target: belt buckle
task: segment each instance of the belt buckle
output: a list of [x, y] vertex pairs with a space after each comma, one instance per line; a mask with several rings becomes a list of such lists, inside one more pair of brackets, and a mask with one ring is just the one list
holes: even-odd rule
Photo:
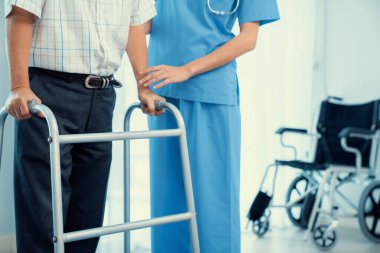
[[115, 79], [113, 81], [117, 84], [113, 84], [114, 87], [117, 88], [121, 88], [123, 86], [121, 82]]
[[[85, 87], [89, 89], [104, 89], [108, 88], [109, 84], [109, 80], [106, 78], [105, 78], [98, 76], [92, 75], [90, 75], [86, 77], [85, 82]], [[90, 83], [91, 79], [100, 80], [102, 81], [102, 86], [98, 87], [96, 86], [92, 86]]]

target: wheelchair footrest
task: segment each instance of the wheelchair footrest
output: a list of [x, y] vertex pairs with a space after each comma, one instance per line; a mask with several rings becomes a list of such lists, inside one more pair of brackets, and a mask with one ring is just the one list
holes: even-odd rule
[[272, 198], [272, 196], [268, 195], [268, 194], [261, 191], [259, 191], [251, 206], [249, 211], [247, 215], [247, 218], [252, 221], [255, 221], [259, 219], [263, 215], [265, 211], [268, 207]]

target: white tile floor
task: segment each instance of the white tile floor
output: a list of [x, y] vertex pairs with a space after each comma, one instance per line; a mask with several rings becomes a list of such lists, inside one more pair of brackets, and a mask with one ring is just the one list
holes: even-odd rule
[[[278, 215], [268, 233], [263, 238], [259, 239], [252, 233], [249, 231], [242, 232], [242, 253], [315, 253], [320, 252], [314, 245], [312, 241], [304, 242], [302, 239], [304, 232], [289, 224], [284, 215]], [[380, 244], [375, 244], [368, 241], [361, 232], [356, 219], [340, 219], [340, 223], [338, 229], [338, 242], [336, 247], [329, 252], [334, 253], [376, 253], [380, 252]], [[102, 238], [103, 245], [100, 245], [98, 252], [105, 253], [119, 253], [123, 252], [122, 247], [122, 239], [120, 235], [107, 237], [103, 239]], [[144, 244], [135, 245], [135, 249], [132, 253], [150, 253], [148, 242]], [[149, 230], [141, 230], [137, 236], [139, 237], [149, 237]], [[0, 246], [0, 253], [11, 253], [13, 252], [5, 251]]]
[[[242, 253], [314, 253], [321, 252], [314, 245], [312, 240], [306, 242], [302, 240], [305, 231], [303, 231], [289, 224], [289, 223], [285, 215], [278, 214], [272, 224], [273, 224], [268, 232], [263, 238], [259, 239], [252, 233], [247, 230], [242, 233]], [[368, 241], [360, 231], [357, 220], [353, 218], [341, 218], [338, 229], [338, 241], [336, 247], [331, 250], [332, 253], [376, 253], [380, 252], [380, 244], [375, 244]], [[139, 237], [144, 237], [147, 239], [145, 244], [135, 245], [135, 249], [132, 253], [150, 253], [149, 246], [149, 230], [141, 230]], [[101, 253], [116, 253], [123, 252], [121, 246], [122, 242], [114, 237], [109, 241], [108, 247], [104, 247]], [[116, 241], [121, 243], [116, 243], [120, 246], [115, 245]], [[138, 240], [142, 238], [135, 237]]]
[[[312, 240], [305, 242], [302, 239], [304, 232], [288, 224], [284, 225], [273, 225], [269, 232], [263, 238], [259, 239], [250, 232], [243, 233], [242, 240], [242, 253], [280, 253], [284, 252], [299, 253], [314, 253], [319, 251], [314, 245]], [[340, 223], [338, 229], [338, 241], [336, 247], [329, 252], [340, 253], [376, 253], [380, 252], [380, 244], [375, 244], [368, 241], [360, 231], [357, 220], [352, 218], [350, 219], [344, 218], [346, 219], [340, 219]]]

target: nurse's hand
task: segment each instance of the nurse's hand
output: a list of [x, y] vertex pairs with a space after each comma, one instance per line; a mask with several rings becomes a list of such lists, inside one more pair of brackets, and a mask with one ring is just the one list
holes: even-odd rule
[[160, 101], [167, 101], [162, 97], [154, 93], [148, 88], [143, 87], [139, 87], [138, 90], [138, 97], [141, 103], [141, 108], [144, 113], [149, 115], [156, 116], [162, 115], [162, 114], [166, 112], [164, 110], [160, 111], [156, 111], [155, 108], [155, 101], [159, 100]]
[[154, 83], [158, 82], [160, 83], [156, 85], [152, 88], [157, 89], [163, 87], [167, 85], [186, 81], [191, 78], [193, 74], [191, 70], [187, 65], [178, 67], [165, 65], [161, 65], [148, 68], [146, 72], [149, 74], [138, 82], [145, 87], [148, 87]]

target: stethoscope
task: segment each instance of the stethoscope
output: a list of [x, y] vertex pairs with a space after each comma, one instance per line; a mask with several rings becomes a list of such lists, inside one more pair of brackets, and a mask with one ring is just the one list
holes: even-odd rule
[[211, 6], [211, 0], [207, 0], [207, 4], [210, 11], [215, 14], [218, 15], [231, 15], [238, 11], [237, 10], [240, 4], [240, 0], [237, 0], [237, 2], [234, 9], [233, 10], [229, 12], [218, 10], [214, 10]]

